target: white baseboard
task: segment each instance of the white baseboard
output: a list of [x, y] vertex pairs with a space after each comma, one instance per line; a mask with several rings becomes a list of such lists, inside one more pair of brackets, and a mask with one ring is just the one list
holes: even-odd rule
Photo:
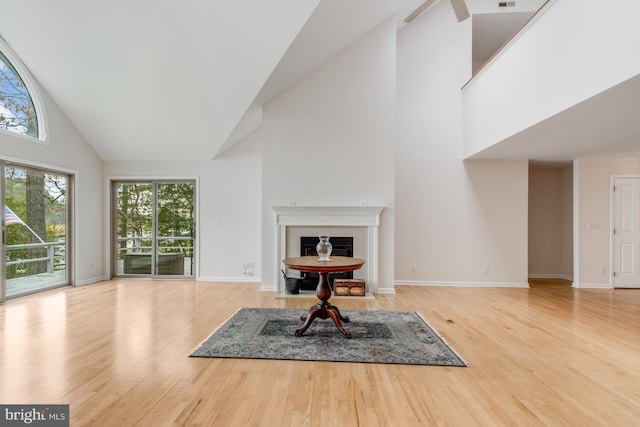
[[82, 280], [75, 283], [75, 286], [82, 286], [99, 282], [109, 280], [108, 276], [104, 275], [92, 278]]
[[612, 289], [611, 285], [608, 283], [586, 283], [582, 282], [582, 283], [573, 282], [572, 285], [573, 288], [588, 289]]
[[459, 282], [437, 281], [395, 281], [396, 285], [430, 286], [436, 287], [440, 286], [463, 287], [492, 287], [515, 288], [527, 288], [529, 287], [528, 283], [506, 282]]
[[248, 283], [261, 283], [261, 277], [247, 276], [201, 276], [196, 278], [197, 281], [210, 282], [227, 282]]
[[[219, 276], [203, 276], [195, 278], [196, 281], [211, 282], [223, 282], [246, 283], [260, 283], [261, 281], [260, 277], [255, 277], [241, 276], [237, 277]], [[75, 286], [82, 286], [103, 281], [109, 280], [109, 276], [101, 276], [87, 279], [85, 279], [76, 283]], [[166, 280], [171, 278], [163, 277], [162, 280]], [[182, 277], [175, 279], [181, 281]]]

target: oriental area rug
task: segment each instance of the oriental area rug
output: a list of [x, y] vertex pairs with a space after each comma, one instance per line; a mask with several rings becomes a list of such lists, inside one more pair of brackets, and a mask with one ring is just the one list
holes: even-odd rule
[[300, 338], [294, 336], [295, 330], [303, 325], [300, 315], [307, 315], [307, 310], [267, 308], [242, 308], [237, 312], [192, 353], [190, 357], [269, 359], [394, 364], [449, 366], [465, 367], [466, 363], [428, 324], [417, 312], [353, 311], [340, 311], [351, 319], [342, 325], [352, 333], [352, 339], [346, 339], [338, 330], [331, 319], [316, 319]]

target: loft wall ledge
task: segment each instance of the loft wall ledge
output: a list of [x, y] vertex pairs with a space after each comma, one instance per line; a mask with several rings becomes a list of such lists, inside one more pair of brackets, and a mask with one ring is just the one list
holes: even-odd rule
[[461, 90], [463, 91], [470, 85], [489, 67], [496, 61], [534, 24], [536, 20], [540, 18], [545, 11], [547, 11], [549, 6], [557, 0], [548, 0], [540, 6], [518, 29], [515, 33], [506, 40], [500, 47], [476, 72], [462, 87]]
[[[559, 159], [583, 157], [604, 152], [623, 152], [637, 142], [637, 127], [629, 125], [629, 114], [640, 90], [640, 56], [632, 54], [640, 49], [640, 28], [637, 24], [640, 3], [635, 0], [620, 0], [613, 8], [601, 2], [586, 2], [579, 0], [552, 0], [547, 2], [525, 26], [462, 90], [463, 128], [463, 158], [502, 159], [508, 158]], [[613, 148], [610, 140], [601, 137], [608, 134], [618, 135]], [[594, 27], [602, 30], [594, 33]]]

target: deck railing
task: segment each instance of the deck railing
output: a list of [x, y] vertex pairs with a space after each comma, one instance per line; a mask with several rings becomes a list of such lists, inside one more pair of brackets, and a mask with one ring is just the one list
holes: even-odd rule
[[[24, 266], [23, 269], [16, 267], [16, 276], [24, 276], [27, 269], [26, 265], [31, 263], [42, 262], [47, 262], [47, 272], [51, 273], [55, 271], [66, 269], [66, 242], [62, 242], [55, 242], [39, 243], [12, 245], [6, 245], [6, 252], [7, 258], [6, 267], [13, 266]], [[11, 256], [11, 253], [20, 250], [28, 250], [31, 249], [46, 249], [46, 256], [31, 258], [24, 258], [12, 259], [18, 255]]]
[[[193, 237], [165, 236], [161, 236], [157, 237], [158, 245], [157, 251], [161, 252], [181, 252], [185, 254], [185, 256], [191, 256], [193, 249]], [[145, 245], [145, 241], [151, 242], [152, 238], [150, 237], [118, 237], [117, 241], [120, 246], [122, 242], [126, 242], [124, 247], [119, 246], [117, 249], [118, 255], [118, 259], [122, 259], [123, 255], [127, 253], [150, 253], [153, 248], [151, 245]], [[163, 246], [161, 243], [165, 241], [177, 241], [190, 242], [186, 245], [182, 246]], [[131, 246], [128, 242], [132, 242]]]

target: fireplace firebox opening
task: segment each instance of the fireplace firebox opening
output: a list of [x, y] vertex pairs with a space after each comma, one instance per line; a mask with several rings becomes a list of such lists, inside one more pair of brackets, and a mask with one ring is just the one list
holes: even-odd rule
[[[353, 257], [353, 237], [331, 237], [329, 241], [332, 245], [332, 251], [331, 256], [340, 256]], [[317, 256], [316, 246], [319, 242], [318, 236], [302, 236], [300, 239], [300, 256]], [[315, 290], [318, 284], [319, 277], [318, 273], [301, 272], [301, 277], [302, 281], [301, 290]], [[333, 285], [334, 279], [353, 279], [353, 271], [339, 273], [333, 273], [329, 275], [329, 279], [330, 285], [333, 291]]]

